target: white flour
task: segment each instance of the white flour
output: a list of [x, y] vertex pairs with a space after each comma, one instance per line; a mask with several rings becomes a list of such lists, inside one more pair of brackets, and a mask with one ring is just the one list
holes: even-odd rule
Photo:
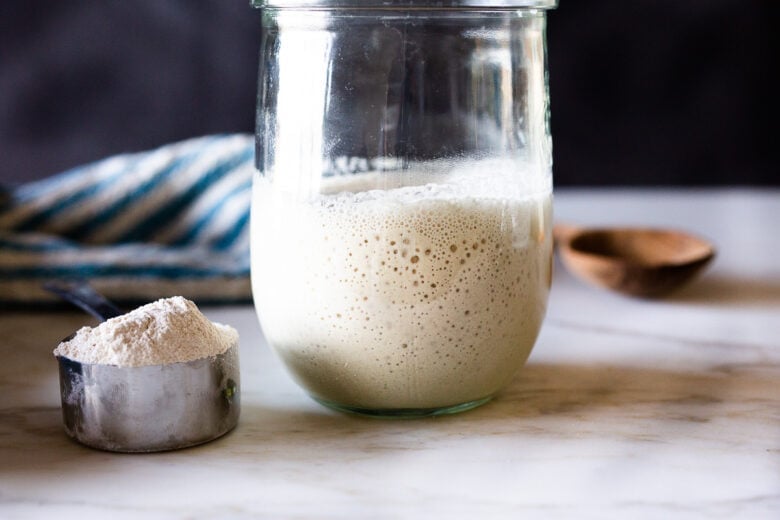
[[114, 365], [124, 367], [133, 367], [192, 361], [198, 359], [210, 357], [223, 353], [238, 342], [238, 332], [229, 326], [211, 322], [198, 309], [194, 303], [180, 296], [162, 299], [140, 307], [128, 313], [108, 320], [95, 327], [82, 327], [70, 341], [62, 342], [53, 353], [83, 363]]

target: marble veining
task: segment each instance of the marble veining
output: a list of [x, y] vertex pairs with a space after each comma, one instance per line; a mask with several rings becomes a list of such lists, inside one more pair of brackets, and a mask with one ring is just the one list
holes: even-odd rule
[[[206, 308], [210, 318], [235, 325], [241, 335], [243, 406], [238, 429], [211, 444], [175, 452], [145, 455], [101, 453], [71, 442], [62, 431], [56, 365], [50, 351], [60, 339], [90, 319], [76, 313], [0, 312], [0, 518], [9, 518], [363, 518], [780, 518], [780, 269], [780, 235], [768, 231], [780, 218], [778, 192], [727, 190], [685, 192], [654, 190], [648, 191], [573, 191], [556, 194], [556, 212], [562, 220], [585, 223], [631, 223], [681, 226], [714, 239], [721, 252], [710, 271], [693, 285], [663, 301], [632, 300], [581, 285], [558, 265], [548, 315], [531, 359], [504, 392], [488, 405], [457, 416], [418, 420], [374, 420], [339, 414], [320, 407], [295, 386], [266, 345], [251, 307]], [[725, 221], [720, 213], [735, 212]]]

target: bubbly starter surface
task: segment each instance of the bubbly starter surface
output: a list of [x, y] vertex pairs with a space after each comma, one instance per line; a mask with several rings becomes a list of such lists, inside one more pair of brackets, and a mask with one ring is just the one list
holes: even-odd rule
[[488, 397], [505, 386], [530, 353], [544, 315], [550, 279], [551, 246], [551, 196], [512, 194], [504, 182], [483, 183], [471, 178], [460, 187], [457, 180], [448, 183], [356, 192], [379, 182], [371, 173], [332, 179], [322, 191], [330, 194], [305, 203], [291, 201], [262, 178], [255, 180], [252, 222], [252, 277], [254, 298], [263, 330], [296, 378], [313, 396], [336, 404], [373, 409], [428, 408], [454, 405]]

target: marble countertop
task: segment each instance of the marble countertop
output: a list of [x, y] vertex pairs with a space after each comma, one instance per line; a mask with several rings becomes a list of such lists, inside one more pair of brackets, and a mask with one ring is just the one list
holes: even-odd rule
[[704, 276], [669, 299], [655, 302], [629, 299], [582, 285], [557, 266], [547, 319], [530, 360], [507, 389], [491, 403], [462, 415], [418, 420], [375, 420], [343, 415], [318, 406], [296, 387], [265, 343], [251, 307], [206, 308], [209, 318], [234, 325], [241, 334], [243, 416], [236, 431], [210, 444], [180, 451], [145, 455], [123, 455], [91, 450], [68, 440], [62, 429], [56, 364], [50, 353], [58, 340], [90, 320], [79, 313], [0, 312], [0, 516], [4, 518], [388, 518], [780, 518], [780, 230], [780, 191], [569, 190], [556, 193], [556, 219], [585, 224], [672, 225], [710, 237], [720, 253]]

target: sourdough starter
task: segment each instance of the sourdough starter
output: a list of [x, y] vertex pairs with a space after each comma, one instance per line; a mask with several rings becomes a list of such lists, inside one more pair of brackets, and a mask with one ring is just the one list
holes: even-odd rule
[[386, 181], [374, 173], [326, 179], [321, 191], [330, 193], [307, 202], [294, 202], [261, 177], [255, 180], [252, 223], [252, 280], [256, 307], [266, 336], [296, 378], [317, 399], [357, 408], [386, 409], [443, 407], [486, 398], [505, 386], [530, 353], [545, 311], [550, 278], [551, 244], [550, 230], [551, 192], [527, 194], [513, 178], [467, 176], [415, 186], [386, 189]]

